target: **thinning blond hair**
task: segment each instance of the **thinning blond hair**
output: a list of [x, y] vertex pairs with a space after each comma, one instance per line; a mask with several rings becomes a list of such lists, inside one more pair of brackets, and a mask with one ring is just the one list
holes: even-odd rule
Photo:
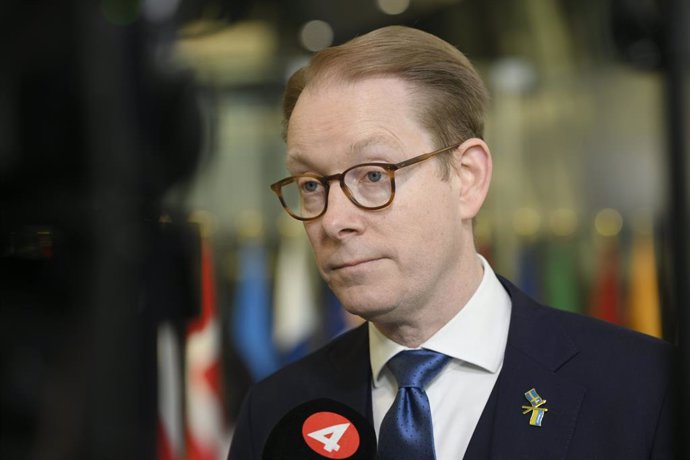
[[294, 73], [289, 80], [283, 98], [283, 137], [286, 138], [289, 121], [298, 99], [305, 87], [329, 80], [352, 81], [376, 77], [397, 77], [408, 83], [418, 97], [415, 101], [415, 109], [419, 122], [429, 131], [438, 148], [459, 143], [474, 137], [483, 138], [485, 112], [488, 101], [488, 93], [476, 70], [464, 54], [444, 40], [421, 30], [402, 26], [387, 26], [355, 38], [341, 45], [324, 49], [313, 55], [308, 64]]

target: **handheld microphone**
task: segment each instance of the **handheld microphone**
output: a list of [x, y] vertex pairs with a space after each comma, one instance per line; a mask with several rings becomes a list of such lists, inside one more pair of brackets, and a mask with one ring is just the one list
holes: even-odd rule
[[358, 460], [376, 460], [376, 437], [373, 427], [366, 418], [353, 409], [339, 402], [324, 398], [309, 401], [292, 409], [277, 423], [269, 435], [263, 450], [262, 460], [312, 460], [335, 459]]

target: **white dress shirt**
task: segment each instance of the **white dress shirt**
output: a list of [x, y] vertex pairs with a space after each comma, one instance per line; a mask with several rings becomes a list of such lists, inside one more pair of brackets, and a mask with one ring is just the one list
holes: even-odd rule
[[[426, 389], [431, 409], [437, 460], [462, 459], [502, 367], [510, 321], [511, 303], [510, 298], [486, 260], [480, 256], [484, 271], [483, 278], [477, 290], [463, 308], [444, 326], [419, 347], [442, 353], [453, 358]], [[370, 360], [373, 375], [372, 388], [373, 419], [377, 438], [382, 420], [395, 398], [397, 391], [396, 379], [385, 365], [389, 359], [399, 352], [408, 349], [384, 336], [373, 324], [369, 322]]]

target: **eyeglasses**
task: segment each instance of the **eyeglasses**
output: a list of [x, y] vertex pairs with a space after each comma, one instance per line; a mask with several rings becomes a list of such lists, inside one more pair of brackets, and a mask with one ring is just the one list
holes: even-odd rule
[[303, 221], [310, 221], [318, 218], [326, 212], [328, 203], [328, 195], [331, 181], [338, 180], [341, 188], [350, 201], [360, 208], [368, 210], [376, 210], [384, 208], [391, 204], [395, 195], [395, 171], [419, 163], [440, 154], [456, 148], [461, 144], [457, 144], [411, 158], [396, 164], [382, 163], [364, 163], [353, 166], [341, 173], [326, 176], [310, 173], [285, 178], [271, 185], [271, 189], [275, 192], [284, 208], [293, 218]]

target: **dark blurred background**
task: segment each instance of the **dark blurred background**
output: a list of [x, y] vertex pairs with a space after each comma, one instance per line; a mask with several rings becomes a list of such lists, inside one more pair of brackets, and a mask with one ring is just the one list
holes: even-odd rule
[[0, 260], [0, 457], [10, 459], [224, 459], [240, 400], [251, 383], [355, 324], [317, 277], [300, 225], [286, 219], [267, 185], [284, 176], [279, 102], [286, 78], [315, 51], [387, 24], [407, 24], [439, 35], [465, 52], [480, 70], [492, 94], [487, 136], [496, 163], [491, 195], [477, 222], [477, 245], [498, 271], [514, 280], [541, 301], [631, 327], [678, 344], [679, 430], [687, 429], [689, 352], [688, 179], [690, 26], [687, 0], [347, 0], [243, 0], [4, 0], [0, 6]]

